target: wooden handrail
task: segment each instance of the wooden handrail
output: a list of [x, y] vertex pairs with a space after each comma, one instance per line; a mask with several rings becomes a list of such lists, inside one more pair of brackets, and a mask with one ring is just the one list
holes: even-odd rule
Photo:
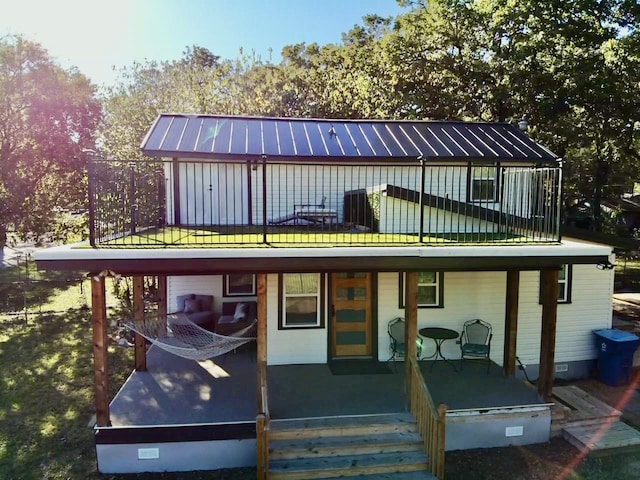
[[268, 401], [268, 392], [267, 371], [266, 362], [258, 361], [258, 393], [257, 397], [258, 403], [258, 413], [256, 419], [257, 468], [257, 480], [268, 480], [269, 476], [269, 443], [270, 415]]
[[417, 420], [419, 431], [423, 439], [425, 450], [429, 458], [429, 466], [431, 473], [440, 480], [444, 480], [445, 470], [445, 447], [446, 415], [447, 407], [444, 403], [436, 407], [419, 367], [415, 358], [408, 357], [411, 373], [410, 392], [409, 390], [411, 412]]

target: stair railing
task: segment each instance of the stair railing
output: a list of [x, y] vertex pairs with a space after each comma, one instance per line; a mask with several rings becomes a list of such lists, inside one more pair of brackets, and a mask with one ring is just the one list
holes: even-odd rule
[[257, 464], [257, 480], [268, 480], [269, 476], [269, 443], [270, 415], [268, 403], [268, 391], [266, 362], [260, 361], [258, 364], [258, 413], [256, 419]]
[[417, 421], [419, 431], [423, 439], [426, 453], [429, 459], [429, 468], [432, 474], [440, 480], [444, 480], [445, 468], [445, 443], [446, 415], [447, 407], [444, 403], [436, 407], [419, 367], [415, 358], [409, 358], [411, 376], [410, 385], [410, 400], [411, 412]]

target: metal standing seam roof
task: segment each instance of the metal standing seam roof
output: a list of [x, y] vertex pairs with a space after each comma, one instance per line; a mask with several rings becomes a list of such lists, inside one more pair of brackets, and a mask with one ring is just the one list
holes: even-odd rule
[[148, 156], [203, 158], [226, 160], [238, 159], [265, 158], [274, 160], [303, 161], [307, 160], [375, 162], [388, 161], [410, 161], [421, 157], [428, 160], [501, 161], [552, 163], [558, 160], [557, 156], [534, 141], [515, 126], [508, 123], [494, 123], [435, 121], [362, 120], [251, 117], [203, 115], [161, 114], [154, 123], [142, 143], [141, 150]]

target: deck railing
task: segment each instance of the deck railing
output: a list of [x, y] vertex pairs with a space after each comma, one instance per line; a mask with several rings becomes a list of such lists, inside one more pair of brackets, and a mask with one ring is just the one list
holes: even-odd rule
[[446, 417], [447, 405], [441, 404], [436, 408], [426, 383], [415, 358], [409, 358], [411, 376], [410, 387], [410, 400], [411, 412], [417, 421], [419, 431], [424, 441], [425, 450], [429, 460], [430, 472], [440, 480], [444, 480], [445, 468], [445, 445]]
[[274, 246], [381, 245], [481, 243], [559, 242], [561, 171], [556, 165], [543, 167], [500, 165], [478, 167], [467, 164], [344, 165], [252, 162], [234, 163], [191, 161], [118, 161], [93, 159], [90, 163], [89, 176], [91, 245], [104, 247], [143, 246], [216, 246], [268, 244]]
[[256, 432], [257, 454], [257, 476], [258, 480], [268, 480], [269, 476], [269, 443], [270, 415], [268, 401], [268, 393], [267, 372], [266, 363], [261, 361], [258, 364], [258, 414], [256, 418]]

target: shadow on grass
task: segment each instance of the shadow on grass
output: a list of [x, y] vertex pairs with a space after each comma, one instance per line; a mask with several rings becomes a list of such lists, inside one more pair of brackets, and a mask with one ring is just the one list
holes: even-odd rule
[[[26, 326], [0, 320], [0, 422], [0, 478], [40, 479], [89, 478], [96, 470], [93, 448], [93, 431], [87, 426], [93, 413], [93, 370], [91, 326], [88, 311], [73, 309], [63, 314], [41, 316], [38, 321]], [[110, 357], [110, 374], [113, 391], [121, 384], [129, 370], [128, 351], [116, 350]]]
[[50, 303], [62, 291], [76, 287], [80, 293], [81, 284], [84, 277], [79, 272], [55, 271], [37, 271], [35, 262], [32, 261], [18, 265], [0, 269], [0, 313], [17, 312], [22, 310], [26, 307], [31, 310], [37, 310]]

